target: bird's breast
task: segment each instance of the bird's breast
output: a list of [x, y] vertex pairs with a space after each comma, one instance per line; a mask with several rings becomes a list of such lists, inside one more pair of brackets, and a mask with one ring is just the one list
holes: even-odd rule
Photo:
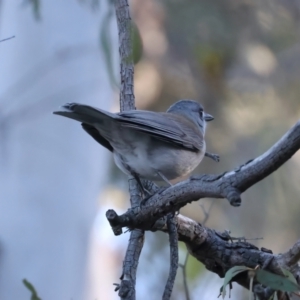
[[176, 179], [187, 175], [191, 173], [199, 164], [202, 160], [204, 156], [205, 152], [205, 144], [202, 150], [196, 152], [187, 150], [180, 149], [174, 150], [169, 151], [168, 154], [162, 156], [156, 163], [159, 167], [162, 174], [170, 180]]
[[114, 159], [116, 164], [122, 171], [128, 175], [134, 173], [145, 179], [162, 181], [159, 173], [161, 173], [169, 180], [171, 180], [185, 176], [192, 172], [199, 164], [203, 158], [205, 153], [205, 143], [203, 143], [203, 148], [198, 151], [192, 151], [179, 147], [174, 146], [174, 145], [153, 139], [145, 139], [137, 145], [131, 144], [131, 147], [123, 147], [121, 151], [114, 151]]

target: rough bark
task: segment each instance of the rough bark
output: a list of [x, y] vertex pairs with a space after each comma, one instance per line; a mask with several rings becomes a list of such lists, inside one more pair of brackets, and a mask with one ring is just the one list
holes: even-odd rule
[[[119, 38], [120, 70], [121, 83], [120, 94], [120, 111], [130, 110], [135, 109], [134, 84], [134, 66], [132, 58], [131, 31], [131, 21], [128, 0], [115, 0], [115, 8], [118, 28]], [[141, 251], [143, 246], [144, 236], [144, 230], [136, 229], [131, 232], [128, 246], [124, 260], [123, 267], [123, 273], [121, 277], [121, 283], [119, 287], [119, 295], [122, 300], [135, 300], [135, 296], [136, 272]], [[129, 182], [130, 202], [132, 207], [138, 206], [141, 201], [141, 197], [136, 180], [131, 178]], [[122, 229], [118, 226], [114, 232], [119, 234], [122, 233]]]
[[[271, 250], [263, 248], [259, 249], [255, 246], [245, 241], [240, 240], [236, 241], [225, 232], [221, 233], [206, 227], [188, 218], [181, 215], [170, 217], [182, 207], [191, 202], [205, 197], [216, 198], [226, 198], [232, 206], [241, 206], [241, 194], [258, 182], [271, 174], [287, 161], [300, 147], [300, 120], [278, 142], [262, 155], [250, 161], [231, 171], [216, 175], [204, 175], [191, 177], [187, 180], [167, 188], [159, 188], [154, 184], [148, 181], [143, 181], [143, 186], [154, 194], [140, 205], [140, 196], [137, 184], [134, 178], [130, 180], [131, 207], [126, 213], [119, 215], [113, 210], [108, 210], [106, 216], [116, 236], [122, 234], [122, 227], [128, 227], [132, 231], [123, 267], [123, 272], [119, 295], [124, 299], [135, 300], [136, 269], [143, 244], [144, 230], [160, 230], [166, 232], [170, 235], [170, 247], [171, 251], [170, 272], [163, 299], [169, 299], [171, 294], [178, 264], [178, 250], [176, 246], [177, 238], [185, 243], [190, 254], [203, 263], [207, 269], [217, 274], [221, 277], [225, 276], [226, 271], [234, 266], [241, 265], [253, 268], [258, 266], [271, 272], [281, 274], [281, 267], [290, 270], [298, 280], [300, 276], [300, 270], [297, 262], [300, 256], [300, 240], [285, 253], [280, 255], [273, 255]], [[133, 80], [134, 68], [132, 60], [131, 33], [131, 22], [127, 0], [116, 0], [115, 5], [119, 31], [121, 66], [121, 78], [120, 111], [135, 109], [133, 87]], [[268, 299], [274, 291], [261, 285], [254, 281], [253, 291], [263, 300]], [[243, 274], [233, 279], [239, 284], [249, 289], [249, 279], [247, 275]], [[280, 299], [289, 299], [288, 295], [282, 294]]]
[[[300, 147], [300, 122], [297, 122], [278, 142], [262, 155], [231, 171], [218, 175], [210, 175], [194, 176], [187, 180], [165, 189], [160, 189], [153, 184], [148, 186], [148, 190], [155, 194], [146, 201], [145, 205], [132, 208], [120, 216], [113, 210], [107, 211], [107, 217], [111, 225], [120, 227], [137, 228], [144, 230], [160, 230], [168, 233], [166, 215], [178, 210], [187, 203], [206, 197], [227, 198], [232, 205], [237, 206], [241, 204], [241, 194], [253, 185], [268, 176], [286, 162]], [[235, 242], [226, 232], [221, 233], [206, 227], [182, 215], [176, 215], [178, 239], [186, 244], [188, 251], [198, 260], [204, 264], [207, 269], [223, 278], [230, 267], [243, 265], [251, 268], [260, 267], [274, 273], [282, 274], [280, 267], [291, 271], [299, 283], [300, 269], [297, 263], [300, 257], [300, 240], [295, 243], [285, 254], [273, 255], [271, 250], [263, 248], [259, 249], [255, 246], [241, 239]], [[268, 288], [261, 286], [258, 282], [254, 282], [254, 292], [262, 299], [268, 299], [274, 291]], [[248, 289], [249, 285], [249, 278], [245, 275], [236, 276], [234, 281]], [[282, 299], [289, 299], [287, 294], [282, 294]]]
[[300, 120], [274, 145], [266, 152], [257, 158], [247, 162], [234, 170], [217, 175], [207, 175], [193, 176], [186, 180], [165, 189], [160, 189], [146, 201], [144, 205], [130, 209], [125, 214], [118, 216], [117, 213], [114, 217], [112, 211], [108, 211], [109, 220], [115, 222], [124, 227], [149, 229], [155, 221], [171, 212], [176, 212], [182, 207], [189, 203], [206, 197], [215, 198], [227, 198], [232, 206], [241, 206], [241, 194], [249, 188], [269, 175], [276, 170], [288, 160], [300, 147]]

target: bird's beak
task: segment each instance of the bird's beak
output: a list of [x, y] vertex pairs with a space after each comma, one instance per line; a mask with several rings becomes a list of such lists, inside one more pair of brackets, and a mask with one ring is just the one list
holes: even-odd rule
[[212, 115], [205, 113], [204, 118], [205, 121], [208, 122], [214, 120], [214, 117]]

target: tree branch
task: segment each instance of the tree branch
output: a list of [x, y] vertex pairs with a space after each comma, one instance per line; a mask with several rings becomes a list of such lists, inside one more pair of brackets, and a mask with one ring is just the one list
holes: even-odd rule
[[[292, 268], [296, 265], [300, 259], [300, 240], [298, 240], [288, 251], [282, 254], [281, 255], [279, 259], [281, 265], [284, 265], [289, 267]], [[299, 279], [300, 278], [300, 274], [298, 274]]]
[[172, 212], [177, 211], [188, 203], [207, 197], [216, 198], [227, 198], [232, 206], [239, 206], [241, 203], [241, 194], [253, 185], [269, 175], [276, 170], [288, 160], [300, 147], [300, 120], [273, 146], [262, 155], [229, 172], [218, 175], [206, 175], [194, 176], [185, 181], [177, 183], [177, 184], [157, 192], [146, 201], [145, 205], [129, 209], [125, 214], [113, 217], [110, 222], [117, 217], [118, 219], [117, 223], [123, 227], [147, 229], [158, 219]]
[[[208, 270], [217, 274], [223, 278], [228, 270], [234, 266], [245, 266], [251, 268], [259, 266], [264, 269], [276, 274], [282, 275], [281, 268], [287, 269], [292, 273], [299, 283], [300, 277], [300, 267], [298, 266], [299, 250], [299, 240], [285, 254], [273, 255], [272, 251], [265, 248], [260, 249], [250, 243], [243, 241], [232, 242], [231, 237], [226, 233], [221, 233], [210, 229], [182, 215], [177, 215], [176, 219], [178, 235], [179, 240], [185, 242], [189, 253], [202, 263]], [[254, 292], [259, 295], [261, 300], [268, 299], [274, 291], [269, 288], [262, 287], [258, 282], [254, 282]], [[233, 280], [244, 287], [249, 290], [249, 277], [245, 274], [237, 277]], [[165, 225], [158, 230], [167, 232], [167, 226]], [[282, 295], [282, 299], [289, 299], [286, 295]]]
[[12, 37], [5, 38], [1, 40], [0, 41], [1, 42], [2, 42], [15, 38], [15, 36], [10, 36]]
[[120, 95], [120, 111], [133, 110], [135, 109], [134, 82], [134, 66], [133, 61], [132, 38], [131, 36], [132, 32], [132, 26], [129, 8], [128, 0], [114, 0], [115, 6], [117, 21], [119, 37], [119, 52], [121, 61], [120, 64], [121, 86]]
[[[205, 197], [226, 198], [230, 200], [232, 205], [238, 204], [233, 199], [240, 200], [240, 194], [256, 183], [269, 175], [286, 162], [300, 147], [300, 122], [297, 122], [277, 143], [262, 155], [257, 158], [246, 163], [238, 168], [220, 175], [209, 175], [195, 176], [184, 182], [179, 183], [166, 189], [162, 190], [153, 184], [148, 189], [156, 193], [142, 207], [138, 206], [130, 209], [124, 214], [119, 216], [112, 209], [107, 212], [108, 219], [111, 225], [132, 228], [139, 228], [145, 230], [160, 230], [168, 233], [165, 215], [171, 212], [176, 211], [187, 203]], [[263, 248], [259, 249], [250, 243], [243, 241], [233, 242], [228, 233], [220, 233], [210, 229], [182, 215], [177, 215], [176, 219], [178, 239], [185, 243], [190, 254], [204, 264], [206, 268], [222, 277], [233, 266], [242, 265], [254, 269], [258, 264], [262, 268], [277, 274], [282, 274], [280, 267], [290, 270], [299, 283], [300, 277], [300, 269], [297, 263], [300, 257], [300, 239], [286, 253], [274, 256], [270, 250]], [[262, 299], [267, 299], [274, 292], [270, 289], [264, 287], [254, 281], [253, 291]], [[249, 285], [249, 277], [242, 275], [235, 278], [237, 283], [248, 289]], [[281, 299], [289, 299], [287, 295], [283, 294]]]
[[[135, 109], [134, 84], [134, 66], [132, 58], [132, 54], [131, 21], [128, 2], [127, 0], [115, 0], [115, 8], [117, 20], [119, 37], [120, 70], [121, 79], [120, 98], [120, 111]], [[121, 283], [119, 287], [119, 296], [124, 300], [135, 300], [135, 295], [136, 273], [140, 254], [143, 246], [144, 236], [144, 230], [135, 229], [131, 233], [123, 265], [123, 273], [121, 277]], [[136, 181], [133, 179], [129, 179], [130, 202], [132, 207], [136, 207], [141, 201], [141, 197], [139, 193], [139, 188]], [[122, 233], [121, 226], [116, 226], [114, 233], [117, 235]]]
[[162, 299], [165, 300], [169, 300], [171, 297], [172, 292], [177, 272], [178, 266], [178, 237], [176, 225], [176, 219], [173, 214], [169, 214], [167, 217], [167, 227], [169, 235], [170, 243], [170, 269], [168, 278]]
[[[205, 197], [220, 198], [227, 198], [232, 206], [241, 206], [241, 194], [253, 185], [268, 176], [286, 162], [300, 147], [300, 120], [272, 147], [262, 155], [229, 172], [218, 175], [208, 175], [194, 176], [187, 180], [165, 189], [160, 189], [153, 183], [144, 180], [143, 185], [154, 194], [140, 207], [140, 193], [138, 185], [134, 179], [129, 180], [131, 207], [126, 213], [119, 216], [114, 210], [107, 211], [106, 215], [116, 235], [121, 234], [123, 227], [128, 227], [132, 230], [123, 266], [123, 273], [121, 277], [121, 283], [118, 288], [120, 297], [125, 300], [135, 300], [136, 270], [144, 239], [144, 230], [159, 230], [170, 233], [171, 266], [169, 279], [164, 294], [165, 300], [170, 297], [176, 273], [178, 261], [178, 252], [176, 260], [176, 236], [175, 223], [177, 228], [178, 239], [185, 243], [190, 254], [203, 263], [207, 269], [223, 277], [228, 269], [237, 265], [242, 265], [252, 268], [259, 266], [274, 273], [281, 274], [280, 266], [290, 270], [299, 282], [300, 274], [300, 269], [297, 262], [300, 257], [300, 240], [283, 255], [273, 255], [271, 251], [263, 248], [259, 249], [250, 243], [241, 241], [233, 242], [229, 235], [217, 232], [181, 215], [166, 219], [167, 214], [173, 214], [188, 203]], [[131, 41], [132, 25], [127, 0], [115, 0], [115, 7], [119, 31], [119, 49], [121, 60], [120, 68], [121, 80], [120, 111], [135, 109], [133, 86], [134, 65], [132, 59], [132, 48]], [[264, 287], [254, 281], [253, 291], [263, 299], [267, 299], [272, 294], [272, 290]], [[245, 288], [249, 288], [249, 279], [245, 274], [233, 279]]]

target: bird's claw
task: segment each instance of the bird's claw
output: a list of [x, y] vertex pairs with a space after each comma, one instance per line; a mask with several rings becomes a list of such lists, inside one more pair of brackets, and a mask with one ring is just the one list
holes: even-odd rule
[[210, 153], [206, 152], [205, 155], [205, 156], [210, 158], [215, 161], [218, 162], [220, 161], [220, 156], [217, 154]]

